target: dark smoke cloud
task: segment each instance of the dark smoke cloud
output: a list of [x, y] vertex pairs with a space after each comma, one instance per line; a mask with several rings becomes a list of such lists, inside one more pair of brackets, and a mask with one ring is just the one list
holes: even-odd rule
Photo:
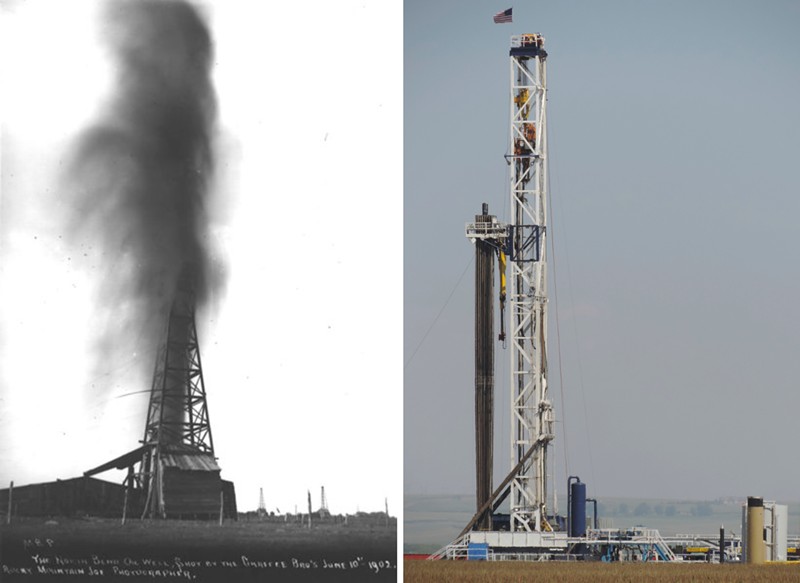
[[101, 346], [101, 359], [132, 335], [142, 338], [152, 347], [163, 328], [180, 273], [189, 273], [199, 305], [211, 298], [221, 285], [221, 275], [209, 256], [207, 222], [205, 209], [213, 165], [211, 144], [215, 117], [215, 100], [210, 75], [213, 53], [212, 37], [200, 14], [188, 3], [177, 0], [132, 0], [111, 2], [105, 15], [104, 30], [118, 70], [115, 92], [103, 114], [80, 139], [71, 172], [80, 205], [72, 227], [82, 237], [100, 237], [107, 270], [101, 290], [111, 318]]

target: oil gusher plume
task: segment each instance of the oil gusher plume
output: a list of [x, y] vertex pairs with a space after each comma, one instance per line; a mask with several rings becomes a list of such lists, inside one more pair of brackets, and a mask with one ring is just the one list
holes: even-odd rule
[[[209, 255], [206, 205], [213, 166], [212, 142], [216, 105], [210, 74], [213, 54], [212, 37], [200, 13], [190, 3], [179, 0], [123, 0], [110, 3], [104, 15], [104, 31], [116, 69], [116, 80], [110, 101], [90, 128], [80, 138], [71, 170], [79, 207], [73, 222], [74, 231], [100, 239], [106, 262], [101, 294], [110, 317], [98, 350], [98, 366], [113, 361], [115, 347], [125, 344], [125, 338], [136, 337], [147, 349], [158, 344], [170, 311], [200, 308], [220, 289], [222, 277]], [[180, 410], [165, 405], [164, 416], [180, 416]]]

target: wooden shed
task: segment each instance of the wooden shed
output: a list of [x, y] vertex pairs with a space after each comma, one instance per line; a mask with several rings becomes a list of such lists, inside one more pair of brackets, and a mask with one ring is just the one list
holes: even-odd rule
[[165, 518], [212, 518], [219, 515], [221, 503], [224, 501], [219, 468], [212, 454], [204, 453], [179, 446], [170, 446], [161, 452], [160, 459], [162, 474], [161, 493]]
[[[14, 487], [12, 497], [12, 513], [16, 516], [86, 516], [117, 517], [121, 515], [124, 502], [125, 489], [122, 485], [89, 477], [78, 477], [69, 479]], [[6, 509], [8, 505], [9, 488], [0, 490], [0, 508]], [[141, 502], [138, 498], [138, 492], [132, 492], [129, 499], [129, 507], [138, 507]]]
[[[129, 511], [149, 517], [184, 519], [218, 519], [222, 505], [224, 518], [238, 519], [234, 486], [232, 482], [221, 479], [219, 466], [213, 454], [186, 443], [144, 445], [85, 473], [90, 476], [112, 469], [129, 469], [130, 484], [136, 484], [130, 491], [137, 493], [135, 506], [129, 506]], [[133, 466], [141, 463], [140, 472], [134, 472]]]

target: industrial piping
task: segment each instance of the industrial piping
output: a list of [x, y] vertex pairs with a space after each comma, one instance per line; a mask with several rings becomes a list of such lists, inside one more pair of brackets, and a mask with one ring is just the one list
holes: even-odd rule
[[[475, 239], [476, 260], [475, 281], [475, 416], [476, 462], [476, 501], [477, 509], [482, 508], [492, 495], [493, 447], [493, 420], [494, 374], [494, 287], [493, 282], [495, 247], [489, 240]], [[482, 214], [475, 217], [476, 225], [490, 225], [495, 217], [488, 214], [488, 203], [482, 203]], [[477, 530], [492, 530], [492, 511], [487, 511], [478, 521], [476, 526]]]

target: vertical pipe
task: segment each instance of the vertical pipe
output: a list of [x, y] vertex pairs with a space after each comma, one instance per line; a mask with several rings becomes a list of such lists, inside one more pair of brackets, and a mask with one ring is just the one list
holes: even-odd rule
[[[475, 426], [476, 468], [476, 505], [478, 510], [483, 507], [492, 494], [493, 444], [494, 345], [494, 264], [495, 248], [490, 241], [476, 238], [475, 303]], [[482, 214], [475, 217], [476, 224], [490, 224], [495, 218], [488, 214], [488, 204], [484, 203], [482, 207]], [[475, 526], [479, 530], [490, 530], [492, 526], [491, 514], [488, 510]]]
[[126, 521], [127, 510], [128, 502], [129, 489], [127, 485], [126, 486], [124, 494], [123, 511], [121, 521], [121, 525], [124, 526]]
[[570, 537], [583, 537], [586, 533], [586, 485], [579, 480], [571, 484], [570, 517]]
[[763, 498], [759, 497], [748, 497], [747, 502], [747, 532], [746, 563], [757, 564], [764, 563], [766, 552], [764, 541], [764, 515]]
[[13, 491], [14, 483], [12, 480], [10, 483], [8, 499], [7, 521], [7, 525], [11, 523], [12, 513], [12, 507]]
[[568, 512], [567, 521], [567, 535], [572, 536], [572, 481], [580, 482], [580, 478], [577, 476], [568, 476], [567, 487], [567, 492], [568, 496], [567, 507]]
[[722, 565], [725, 561], [725, 532], [724, 525], [721, 525], [719, 533], [719, 561]]
[[126, 521], [127, 513], [129, 490], [133, 480], [133, 466], [129, 466], [128, 473], [124, 482], [125, 487], [122, 518], [121, 521], [121, 525], [124, 526]]
[[219, 524], [221, 527], [223, 523], [224, 511], [224, 490], [220, 490], [220, 501], [219, 520]]
[[596, 531], [598, 529], [598, 525], [597, 504], [597, 500], [592, 498], [586, 498], [586, 502], [592, 502], [593, 504], [593, 527]]
[[157, 449], [156, 465], [157, 469], [157, 497], [158, 516], [161, 518], [167, 518], [166, 512], [167, 514], [166, 502], [164, 496], [164, 465], [160, 456], [160, 450]]
[[146, 453], [141, 466], [150, 476], [146, 478], [147, 490], [143, 511], [141, 518], [142, 521], [146, 517], [152, 518], [152, 509], [151, 505], [155, 488], [155, 480], [152, 472], [154, 471], [153, 458], [152, 450]]

